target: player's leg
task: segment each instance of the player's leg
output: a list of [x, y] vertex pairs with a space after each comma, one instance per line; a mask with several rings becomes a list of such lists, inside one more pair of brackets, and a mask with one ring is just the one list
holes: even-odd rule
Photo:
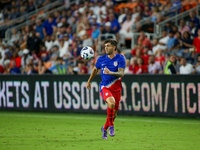
[[101, 95], [103, 99], [107, 102], [108, 106], [107, 111], [107, 119], [105, 124], [101, 129], [101, 130], [103, 133], [102, 137], [103, 139], [107, 139], [107, 128], [111, 125], [113, 126], [114, 108], [115, 106], [115, 101], [114, 97], [113, 97], [111, 92], [108, 90], [110, 89], [104, 88], [101, 90]]
[[121, 91], [119, 91], [114, 93], [113, 92], [114, 99], [115, 97], [115, 102], [114, 115], [114, 121], [117, 116], [117, 113], [119, 109], [119, 103], [121, 99]]
[[115, 101], [114, 97], [109, 97], [106, 99], [107, 105], [108, 103], [107, 114], [107, 118], [109, 126], [109, 134], [110, 136], [114, 136], [115, 135], [114, 128], [114, 122], [113, 124], [114, 119], [114, 115]]

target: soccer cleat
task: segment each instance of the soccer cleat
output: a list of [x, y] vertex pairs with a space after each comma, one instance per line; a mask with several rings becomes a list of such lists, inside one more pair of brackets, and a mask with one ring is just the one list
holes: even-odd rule
[[102, 139], [107, 139], [108, 137], [107, 136], [107, 132], [108, 131], [104, 130], [104, 125], [101, 129], [101, 130], [103, 134], [102, 135]]
[[114, 130], [114, 126], [109, 126], [109, 135], [113, 137], [115, 134]]

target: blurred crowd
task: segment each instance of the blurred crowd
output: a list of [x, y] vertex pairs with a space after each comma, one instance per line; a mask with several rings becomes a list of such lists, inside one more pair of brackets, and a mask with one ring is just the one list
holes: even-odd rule
[[[54, 2], [54, 0], [1, 0], [0, 3], [0, 25], [7, 23], [9, 21], [13, 20], [17, 18], [33, 11], [44, 6], [51, 3], [52, 2]], [[15, 21], [15, 24], [19, 24], [23, 22], [25, 19], [26, 18]]]
[[[147, 74], [180, 73], [198, 73], [198, 66], [200, 66], [200, 58], [198, 54], [200, 53], [200, 41], [199, 20], [195, 12], [191, 12], [189, 20], [185, 21], [181, 19], [179, 26], [175, 26], [172, 22], [168, 22], [165, 28], [162, 32], [162, 37], [151, 40], [146, 37], [145, 32], [153, 32], [152, 23], [158, 23], [168, 18], [176, 13], [180, 13], [182, 9], [180, 0], [168, 0], [164, 1], [154, 0], [130, 0], [126, 2], [117, 2], [114, 0], [84, 0], [73, 4], [67, 9], [56, 11], [48, 16], [47, 18], [39, 17], [30, 26], [26, 26], [19, 30], [12, 28], [12, 37], [7, 41], [0, 39], [0, 73], [5, 74], [90, 74], [99, 56], [105, 54], [103, 41], [108, 38], [116, 38], [118, 41], [118, 48], [117, 53], [121, 53], [120, 49], [127, 46], [127, 42], [132, 36], [132, 25], [137, 24], [136, 32], [140, 32], [137, 43], [132, 51], [125, 55], [126, 59], [126, 65], [125, 74], [139, 74], [143, 73]], [[22, 15], [20, 12], [22, 7], [26, 13], [35, 9], [36, 4], [41, 7], [52, 1], [46, 0], [21, 0], [13, 2], [8, 0], [1, 9], [0, 17], [3, 16], [3, 23], [7, 18], [14, 19], [17, 15]], [[84, 46], [89, 46], [93, 48], [95, 52], [94, 58], [88, 61], [81, 59], [80, 52]], [[138, 24], [139, 21], [144, 20], [151, 16], [151, 21], [144, 25]], [[188, 63], [192, 68], [188, 69]], [[171, 67], [171, 62], [174, 67]], [[167, 71], [165, 68], [167, 64]]]

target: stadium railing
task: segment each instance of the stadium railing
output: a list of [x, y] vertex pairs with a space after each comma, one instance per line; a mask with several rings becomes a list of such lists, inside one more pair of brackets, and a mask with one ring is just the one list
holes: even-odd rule
[[62, 0], [58, 0], [58, 1], [53, 2], [45, 6], [35, 10], [31, 12], [21, 16], [17, 18], [7, 22], [6, 23], [1, 25], [0, 28], [0, 30], [8, 29], [9, 28], [15, 26], [15, 24], [16, 24], [21, 20], [22, 20], [26, 21], [35, 16], [39, 14], [37, 13], [48, 11], [48, 10], [53, 8], [56, 7], [57, 7], [63, 4]]
[[6, 30], [5, 35], [5, 40], [9, 41], [11, 39], [12, 33], [12, 29], [20, 30], [21, 29], [25, 26], [30, 25], [34, 22], [35, 22], [35, 20], [39, 18], [42, 19], [40, 18], [45, 18], [50, 14], [54, 13], [55, 11], [62, 10], [66, 8], [69, 8], [71, 4], [73, 4], [76, 2], [74, 1], [71, 2], [66, 4], [54, 9], [50, 11], [45, 12], [40, 16], [38, 16], [31, 20], [27, 20], [27, 21], [13, 27]]

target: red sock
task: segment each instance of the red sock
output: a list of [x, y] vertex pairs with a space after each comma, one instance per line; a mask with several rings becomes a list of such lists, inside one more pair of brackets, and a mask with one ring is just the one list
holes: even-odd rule
[[106, 129], [110, 126], [109, 125], [108, 121], [109, 123], [108, 116], [106, 122], [104, 126], [104, 130], [108, 130]]
[[114, 113], [114, 109], [115, 108], [111, 109], [108, 107], [107, 111], [107, 115], [108, 121], [109, 126], [113, 126], [114, 124], [113, 125]]

